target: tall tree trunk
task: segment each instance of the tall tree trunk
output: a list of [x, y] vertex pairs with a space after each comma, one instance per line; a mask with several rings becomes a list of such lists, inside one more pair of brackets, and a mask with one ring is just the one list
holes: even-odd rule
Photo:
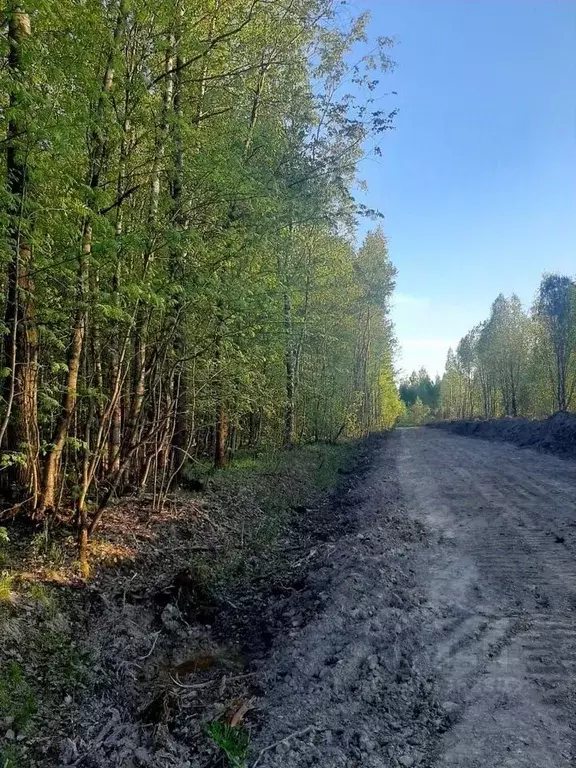
[[218, 469], [223, 468], [227, 462], [228, 419], [223, 365], [224, 361], [223, 357], [223, 311], [222, 304], [218, 302], [216, 308], [217, 328], [214, 359], [216, 368], [215, 399], [215, 405], [216, 419], [214, 441], [214, 466]]
[[59, 467], [62, 454], [77, 399], [77, 389], [86, 322], [86, 285], [88, 274], [88, 259], [91, 252], [92, 238], [92, 230], [89, 217], [86, 217], [83, 227], [83, 239], [81, 256], [78, 269], [77, 298], [77, 309], [72, 338], [69, 350], [66, 389], [62, 406], [57, 422], [52, 444], [48, 450], [45, 463], [42, 489], [39, 504], [40, 513], [48, 512], [54, 510], [56, 506], [56, 493]]
[[82, 243], [77, 274], [77, 306], [68, 358], [68, 371], [65, 392], [60, 413], [57, 420], [54, 436], [46, 457], [43, 482], [38, 511], [42, 514], [55, 508], [57, 480], [60, 462], [77, 398], [77, 392], [80, 364], [86, 328], [88, 307], [87, 300], [87, 289], [93, 242], [93, 220], [95, 204], [94, 194], [100, 185], [100, 181], [107, 140], [104, 123], [105, 101], [112, 88], [115, 71], [116, 60], [124, 30], [128, 0], [119, 0], [118, 10], [111, 48], [108, 55], [102, 86], [96, 110], [94, 126], [90, 135], [90, 148], [88, 177], [91, 196], [88, 201], [89, 212], [85, 215], [82, 226]]
[[286, 397], [284, 419], [284, 445], [288, 448], [292, 447], [294, 442], [295, 420], [295, 364], [292, 331], [292, 308], [289, 293], [285, 288], [283, 298], [283, 322], [285, 342], [285, 347]]
[[[172, 464], [172, 480], [177, 479], [184, 464], [188, 445], [188, 395], [185, 365], [186, 345], [186, 328], [183, 298], [183, 291], [179, 289], [175, 309], [175, 328], [173, 348], [175, 360], [173, 379], [174, 425], [170, 449]], [[177, 52], [176, 59], [176, 74], [174, 80], [174, 95], [173, 102], [175, 134], [174, 165], [171, 193], [174, 224], [181, 240], [186, 230], [186, 218], [182, 209], [183, 166], [182, 107], [182, 60]], [[182, 280], [185, 272], [185, 251], [180, 241], [171, 252], [171, 268], [173, 279], [178, 282]], [[179, 30], [176, 41], [177, 51], [180, 45], [181, 30], [183, 21], [183, 9], [179, 2], [177, 25]], [[200, 103], [199, 110], [203, 109]]]
[[265, 60], [265, 50], [263, 50], [252, 104], [248, 131], [244, 147], [245, 156], [247, 156], [253, 140], [254, 134], [258, 119], [261, 103], [262, 95], [267, 74], [268, 66]]
[[0, 442], [8, 452], [23, 455], [23, 461], [15, 461], [5, 475], [7, 484], [17, 486], [19, 493], [31, 494], [33, 508], [38, 488], [37, 464], [39, 451], [39, 439], [37, 422], [38, 340], [35, 307], [35, 290], [32, 275], [32, 249], [25, 223], [25, 205], [27, 176], [26, 141], [27, 135], [26, 104], [22, 97], [25, 87], [24, 45], [31, 34], [30, 16], [18, 3], [10, 2], [7, 7], [9, 52], [8, 59], [10, 116], [7, 135], [7, 188], [9, 195], [9, 234], [11, 257], [8, 267], [7, 296], [4, 324], [8, 330], [4, 346], [4, 366], [9, 372], [4, 389], [6, 412], [0, 431]]
[[[121, 459], [122, 421], [122, 398], [118, 396], [115, 400], [111, 416], [110, 435], [108, 445], [108, 468], [111, 473], [119, 472]], [[121, 240], [123, 233], [123, 207], [121, 201], [116, 210], [115, 233], [117, 256], [115, 270], [112, 280], [112, 291], [115, 305], [119, 308], [119, 295], [121, 275]], [[117, 184], [117, 198], [120, 202], [125, 190], [126, 182], [126, 167], [128, 151], [127, 145], [130, 122], [126, 116], [128, 109], [128, 96], [126, 96], [125, 113], [122, 129], [122, 140], [120, 146], [119, 164]], [[120, 339], [116, 338], [112, 342], [110, 353], [110, 379], [112, 392], [116, 392], [121, 377], [120, 360]]]
[[220, 393], [219, 395], [217, 409], [217, 418], [215, 434], [214, 461], [214, 465], [216, 469], [220, 469], [226, 466], [227, 462], [228, 417], [225, 402]]
[[[161, 175], [170, 125], [170, 115], [173, 99], [175, 59], [175, 36], [173, 28], [168, 35], [168, 42], [164, 59], [164, 89], [162, 100], [159, 129], [155, 141], [151, 180], [150, 195], [147, 218], [148, 241], [143, 256], [142, 280], [145, 279], [153, 260], [153, 255], [156, 244], [161, 184]], [[138, 441], [138, 430], [145, 397], [147, 372], [146, 368], [148, 324], [145, 306], [139, 306], [137, 311], [134, 350], [133, 391], [128, 420], [128, 428], [122, 451], [123, 457], [134, 456], [137, 470], [138, 466], [137, 458], [133, 447]], [[127, 463], [123, 460], [119, 471], [124, 472], [127, 467]], [[112, 478], [111, 482], [117, 485], [117, 480]]]

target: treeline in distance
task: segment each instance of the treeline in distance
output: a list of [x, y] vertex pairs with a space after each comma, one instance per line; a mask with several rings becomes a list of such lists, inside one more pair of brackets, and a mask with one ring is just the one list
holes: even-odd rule
[[400, 393], [406, 409], [402, 419], [408, 423], [422, 423], [431, 418], [455, 419], [474, 418], [488, 419], [503, 416], [541, 418], [560, 411], [576, 410], [576, 285], [572, 277], [556, 274], [546, 274], [541, 281], [535, 301], [528, 312], [524, 310], [518, 297], [514, 295], [508, 298], [500, 294], [493, 303], [488, 319], [471, 329], [460, 341], [455, 351], [449, 351], [443, 376], [433, 383], [425, 370], [416, 372], [400, 386]]

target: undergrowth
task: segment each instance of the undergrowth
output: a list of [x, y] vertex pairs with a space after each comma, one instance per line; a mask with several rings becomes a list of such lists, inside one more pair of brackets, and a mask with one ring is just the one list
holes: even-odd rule
[[220, 545], [213, 550], [193, 554], [191, 563], [196, 575], [207, 589], [226, 589], [232, 584], [245, 583], [261, 577], [263, 570], [272, 570], [275, 560], [282, 555], [291, 533], [296, 527], [305, 528], [307, 519], [323, 501], [327, 490], [338, 484], [340, 471], [350, 463], [354, 445], [348, 443], [335, 445], [319, 443], [257, 457], [252, 455], [239, 456], [225, 469], [212, 475], [209, 485], [208, 500], [221, 511], [227, 525], [220, 533]]
[[56, 597], [51, 590], [38, 583], [19, 583], [12, 574], [8, 582], [6, 575], [0, 581], [0, 591], [3, 580], [10, 588], [11, 600], [0, 607], [0, 721], [4, 728], [4, 743], [0, 752], [0, 768], [23, 768], [31, 763], [34, 752], [28, 745], [42, 731], [47, 720], [55, 722], [62, 716], [77, 694], [87, 686], [89, 679], [87, 659], [78, 646], [71, 625], [71, 605], [65, 605], [62, 597]]

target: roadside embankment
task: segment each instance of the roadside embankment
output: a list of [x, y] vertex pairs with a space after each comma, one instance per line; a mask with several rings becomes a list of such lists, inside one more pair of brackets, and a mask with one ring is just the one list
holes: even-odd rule
[[461, 420], [437, 422], [427, 426], [446, 430], [459, 435], [497, 441], [509, 442], [521, 447], [533, 449], [567, 458], [576, 458], [576, 414], [566, 413], [557, 413], [546, 419], [536, 420], [517, 418], [507, 418], [488, 420]]

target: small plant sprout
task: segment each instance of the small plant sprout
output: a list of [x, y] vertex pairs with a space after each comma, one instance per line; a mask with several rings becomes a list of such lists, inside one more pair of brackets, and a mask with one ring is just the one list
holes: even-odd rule
[[247, 765], [248, 749], [250, 737], [248, 731], [242, 727], [233, 727], [227, 723], [216, 719], [207, 726], [207, 733], [217, 746], [223, 751], [227, 758], [230, 768], [243, 768]]

